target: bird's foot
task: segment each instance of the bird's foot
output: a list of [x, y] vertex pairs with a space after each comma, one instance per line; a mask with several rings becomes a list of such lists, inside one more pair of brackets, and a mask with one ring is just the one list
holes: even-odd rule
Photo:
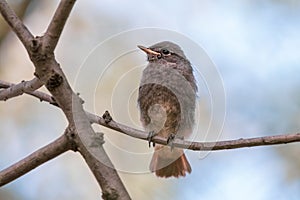
[[156, 135], [158, 134], [154, 131], [150, 131], [148, 134], [148, 137], [147, 137], [149, 145], [149, 149], [151, 146], [151, 141], [152, 143], [153, 148], [155, 145], [154, 141], [153, 143], [152, 140], [155, 135]]
[[174, 146], [173, 142], [175, 138], [176, 135], [173, 133], [172, 133], [168, 136], [167, 140], [167, 144], [171, 147], [171, 152], [173, 150]]
[[167, 144], [171, 147], [171, 152], [174, 148], [174, 143], [173, 143], [176, 138], [183, 140], [185, 138], [175, 135], [177, 134], [172, 133], [168, 136], [167, 140]]

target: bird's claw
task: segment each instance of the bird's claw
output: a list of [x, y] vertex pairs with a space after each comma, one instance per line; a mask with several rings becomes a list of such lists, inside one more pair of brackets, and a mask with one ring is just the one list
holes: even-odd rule
[[176, 135], [172, 133], [168, 136], [167, 140], [167, 144], [171, 147], [171, 152], [174, 148], [174, 146], [173, 142], [175, 138]]
[[155, 144], [156, 143], [152, 142], [153, 137], [158, 133], [153, 132], [155, 131], [151, 131], [148, 133], [148, 137], [147, 137], [149, 145], [149, 149], [151, 146], [151, 141], [153, 145], [154, 148]]

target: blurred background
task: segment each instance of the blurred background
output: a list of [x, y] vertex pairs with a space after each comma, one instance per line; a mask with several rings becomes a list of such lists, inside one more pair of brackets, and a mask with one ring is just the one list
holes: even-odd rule
[[[226, 118], [221, 134], [217, 133], [215, 139], [224, 140], [299, 132], [300, 126], [300, 77], [300, 2], [295, 0], [237, 1], [168, 1], [148, 1], [150, 2], [105, 0], [103, 1], [78, 1], [75, 5], [56, 50], [56, 57], [73, 87], [85, 101], [85, 108], [100, 115], [107, 109], [112, 111], [115, 118], [127, 125], [128, 115], [124, 115], [122, 107], [126, 107], [131, 116], [129, 125], [140, 128], [138, 120], [138, 109], [135, 102], [136, 93], [142, 68], [146, 64], [144, 55], [138, 52], [117, 66], [111, 65], [105, 73], [105, 78], [99, 78], [106, 66], [103, 59], [113, 57], [120, 49], [137, 48], [131, 45], [139, 40], [139, 36], [131, 41], [107, 42], [107, 38], [124, 31], [149, 27], [173, 31], [185, 36], [200, 46], [219, 72], [205, 78], [213, 80], [217, 75], [221, 77], [226, 95]], [[106, 142], [104, 146], [119, 170], [122, 179], [133, 199], [300, 199], [300, 170], [299, 143], [292, 144], [218, 151], [203, 155], [198, 152], [186, 151], [193, 170], [192, 174], [180, 179], [161, 179], [140, 169], [136, 174], [129, 167], [146, 166], [150, 160], [150, 156], [147, 142], [133, 139], [95, 125], [96, 130], [105, 132]], [[62, 134], [67, 124], [65, 117], [59, 109], [27, 95], [0, 102], [0, 170], [5, 168], [53, 140]], [[24, 200], [47, 199], [99, 199], [100, 190], [92, 174], [79, 153], [67, 152], [0, 189], [0, 199]], [[0, 18], [0, 79], [14, 83], [32, 79], [34, 70], [24, 48], [16, 37]], [[59, 1], [11, 0], [9, 2], [23, 19], [34, 35], [43, 35]], [[212, 114], [209, 96], [203, 83], [201, 76], [197, 76], [200, 87], [199, 100], [200, 131], [208, 124]], [[134, 159], [123, 170], [121, 156], [112, 146], [147, 155], [142, 163]], [[114, 85], [123, 78], [122, 74], [127, 74], [128, 83], [133, 89], [121, 95]], [[183, 49], [192, 63], [196, 60], [194, 52], [172, 36], [172, 41], [177, 42]], [[98, 61], [91, 59], [96, 48], [98, 52]], [[139, 44], [149, 45], [154, 41], [145, 42], [142, 36]], [[140, 66], [135, 74], [128, 66]], [[206, 66], [196, 66], [199, 71], [204, 70]], [[125, 68], [119, 67], [126, 63]], [[104, 84], [100, 83], [107, 79]]]

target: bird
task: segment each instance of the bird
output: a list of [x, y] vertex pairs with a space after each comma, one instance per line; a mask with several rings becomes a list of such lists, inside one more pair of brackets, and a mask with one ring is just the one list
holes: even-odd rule
[[191, 63], [186, 57], [182, 49], [175, 43], [168, 41], [163, 41], [148, 47], [138, 45], [138, 48], [146, 53], [148, 64], [143, 71], [138, 91], [138, 105], [140, 112], [140, 121], [145, 130], [149, 132], [149, 147], [152, 138], [156, 135], [166, 138], [170, 145], [153, 144], [154, 148], [154, 152], [150, 164], [150, 171], [155, 173], [157, 177], [167, 178], [172, 177], [178, 178], [185, 177], [187, 173], [191, 173], [192, 169], [184, 153], [183, 149], [172, 146], [172, 141], [176, 138], [184, 139], [184, 137], [188, 137], [192, 133], [195, 119], [195, 114], [197, 87]]

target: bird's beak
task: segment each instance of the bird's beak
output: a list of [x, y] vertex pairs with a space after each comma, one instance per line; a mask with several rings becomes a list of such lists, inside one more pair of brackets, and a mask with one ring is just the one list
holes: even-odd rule
[[154, 55], [158, 56], [156, 55], [160, 55], [161, 54], [157, 52], [152, 50], [149, 48], [139, 45], [138, 44], [138, 48], [139, 48], [143, 51], [148, 54]]

